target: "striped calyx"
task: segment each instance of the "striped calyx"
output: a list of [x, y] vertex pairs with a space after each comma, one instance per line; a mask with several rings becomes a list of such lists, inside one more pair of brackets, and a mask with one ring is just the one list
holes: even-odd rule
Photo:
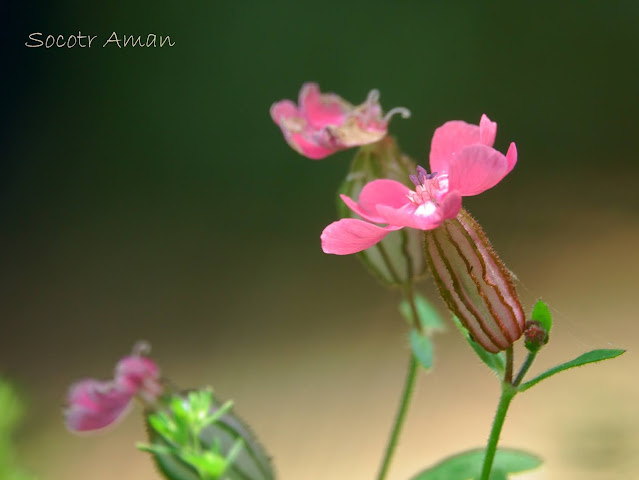
[[445, 221], [438, 228], [425, 232], [425, 251], [428, 264], [441, 295], [452, 313], [457, 316], [476, 342], [489, 352], [495, 353], [506, 349], [522, 336], [524, 330], [525, 316], [516, 292], [510, 273], [496, 254], [478, 222], [473, 219], [469, 213], [462, 209], [455, 219]]

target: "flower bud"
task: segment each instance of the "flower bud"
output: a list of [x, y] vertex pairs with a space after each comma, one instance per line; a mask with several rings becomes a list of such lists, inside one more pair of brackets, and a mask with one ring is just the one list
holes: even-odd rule
[[232, 410], [232, 402], [220, 403], [209, 389], [186, 392], [172, 395], [163, 399], [165, 409], [147, 413], [147, 422], [150, 444], [137, 447], [153, 454], [159, 470], [170, 480], [199, 480], [203, 478], [237, 480], [271, 480], [275, 478], [270, 459], [249, 428]]
[[531, 352], [535, 352], [537, 351], [548, 342], [549, 338], [548, 332], [540, 322], [535, 320], [526, 322], [524, 334], [526, 348]]
[[[420, 231], [409, 229], [392, 232], [376, 245], [359, 253], [358, 256], [370, 271], [385, 284], [391, 286], [400, 286], [423, 275], [426, 267], [422, 245], [422, 235]], [[406, 155], [401, 152], [394, 138], [387, 136], [378, 142], [361, 147], [358, 151], [353, 160], [348, 173], [338, 193], [357, 199], [364, 185], [376, 179], [389, 179], [398, 181], [408, 186], [412, 185], [409, 178], [416, 168], [416, 164]], [[341, 218], [357, 218], [356, 214], [338, 197], [338, 212]]]
[[476, 342], [489, 352], [495, 353], [506, 349], [522, 336], [524, 330], [525, 316], [516, 292], [510, 273], [498, 257], [480, 226], [463, 208], [455, 219], [445, 221], [437, 229], [425, 231], [425, 248], [427, 261], [439, 290], [449, 309], [462, 323]]

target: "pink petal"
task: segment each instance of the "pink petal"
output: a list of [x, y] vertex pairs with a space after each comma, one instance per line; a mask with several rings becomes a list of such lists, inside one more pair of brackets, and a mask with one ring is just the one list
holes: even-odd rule
[[430, 230], [440, 225], [443, 220], [439, 208], [435, 202], [428, 202], [418, 206], [410, 203], [398, 209], [382, 205], [378, 206], [378, 211], [384, 216], [385, 221], [393, 225], [418, 229], [423, 230]]
[[378, 213], [377, 207], [380, 205], [386, 205], [395, 208], [400, 208], [410, 202], [407, 197], [410, 189], [401, 183], [393, 180], [383, 179], [379, 179], [370, 182], [365, 185], [360, 193], [358, 202], [356, 203], [351, 199], [343, 195], [341, 196], [345, 203], [356, 213], [365, 219], [375, 223], [388, 223]]
[[160, 376], [160, 370], [153, 360], [148, 357], [141, 355], [131, 355], [120, 360], [116, 367], [116, 374], [115, 379], [116, 383], [133, 394], [135, 394], [146, 385], [156, 384]]
[[311, 159], [318, 160], [330, 155], [342, 149], [341, 148], [319, 144], [314, 140], [310, 138], [304, 133], [291, 133], [285, 132], [285, 137], [290, 146], [299, 153]]
[[282, 121], [293, 118], [300, 118], [301, 120], [301, 115], [296, 105], [292, 101], [288, 100], [283, 100], [273, 104], [270, 109], [270, 113], [273, 120], [278, 126], [282, 127]]
[[479, 126], [480, 130], [480, 143], [489, 147], [493, 146], [495, 141], [497, 126], [496, 122], [492, 122], [484, 113], [481, 118]]
[[397, 230], [401, 228], [392, 226], [384, 227], [380, 227], [364, 221], [356, 219], [342, 219], [327, 226], [321, 234], [322, 249], [325, 253], [341, 255], [345, 255], [359, 252], [371, 247], [380, 241], [391, 231]]
[[461, 209], [462, 203], [462, 196], [459, 192], [455, 191], [449, 191], [439, 202], [439, 207], [442, 220], [451, 219], [455, 218], [459, 213]]
[[480, 127], [469, 124], [463, 121], [449, 121], [435, 130], [431, 143], [430, 160], [430, 164], [431, 172], [447, 172], [449, 169], [449, 163], [454, 154], [469, 145], [480, 143]]
[[349, 208], [358, 215], [364, 219], [370, 222], [377, 223], [386, 223], [384, 219], [376, 213], [376, 210], [373, 212], [363, 209], [360, 204], [359, 204], [346, 195], [340, 194], [340, 197]]
[[132, 394], [118, 386], [113, 382], [103, 382], [89, 379], [77, 383], [71, 386], [68, 397], [68, 407], [65, 413], [66, 426], [72, 431], [88, 431], [102, 428], [111, 424], [121, 417], [126, 410], [132, 398]]
[[379, 179], [370, 182], [365, 185], [360, 193], [359, 202], [360, 206], [366, 211], [375, 212], [377, 205], [385, 205], [396, 208], [400, 208], [408, 203], [407, 196], [411, 190], [403, 184], [397, 181], [386, 179]]
[[449, 177], [449, 189], [458, 191], [463, 196], [470, 196], [479, 194], [491, 188], [504, 178], [507, 173], [507, 162], [505, 156], [492, 148], [482, 145], [474, 145], [463, 148], [458, 154], [454, 156], [450, 164]]
[[514, 167], [517, 162], [517, 149], [515, 144], [514, 142], [510, 144], [510, 145], [506, 155], [507, 167], [507, 173], [509, 173]]
[[322, 94], [319, 89], [318, 85], [314, 83], [307, 83], [302, 86], [299, 98], [299, 104], [300, 110], [309, 124], [314, 128], [319, 129], [329, 126], [337, 126], [343, 123], [349, 110], [349, 105], [337, 95], [332, 93]]

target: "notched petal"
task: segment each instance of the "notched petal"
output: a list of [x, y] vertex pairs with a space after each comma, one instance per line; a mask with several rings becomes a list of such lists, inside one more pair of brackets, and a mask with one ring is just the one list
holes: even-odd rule
[[455, 190], [464, 196], [470, 196], [479, 194], [491, 188], [501, 181], [507, 173], [507, 166], [506, 157], [498, 151], [484, 145], [473, 145], [464, 148], [453, 158], [450, 164], [449, 177], [449, 187], [451, 191]]

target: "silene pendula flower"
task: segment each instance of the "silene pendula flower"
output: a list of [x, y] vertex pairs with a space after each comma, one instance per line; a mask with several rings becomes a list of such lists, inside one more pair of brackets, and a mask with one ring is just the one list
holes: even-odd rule
[[494, 186], [508, 174], [516, 164], [517, 156], [515, 144], [511, 144], [506, 156], [492, 148], [496, 133], [496, 124], [483, 115], [478, 126], [459, 121], [448, 122], [436, 130], [431, 143], [430, 161], [431, 173], [419, 166], [411, 179], [415, 186], [414, 191], [399, 182], [391, 180], [376, 180], [364, 186], [357, 202], [346, 196], [341, 196], [347, 206], [365, 220], [345, 218], [326, 227], [321, 236], [323, 252], [342, 255], [359, 252], [376, 244], [392, 231], [407, 227], [426, 231], [426, 253], [427, 261], [441, 293], [449, 308], [457, 315], [476, 341], [489, 351], [494, 352], [505, 349], [522, 335], [524, 316], [509, 273], [494, 252], [480, 226], [461, 207], [461, 198], [478, 194]]
[[[400, 286], [416, 281], [423, 276], [427, 268], [423, 246], [423, 233], [413, 229], [405, 229], [389, 234], [374, 247], [358, 252], [358, 257], [372, 274], [386, 286]], [[348, 172], [338, 192], [352, 198], [358, 197], [364, 186], [370, 182], [382, 178], [396, 180], [402, 183], [410, 184], [409, 176], [416, 168], [415, 162], [403, 153], [393, 137], [388, 135], [381, 140], [358, 149], [354, 157]], [[343, 218], [354, 218], [357, 214], [350, 210], [338, 197], [338, 215]]]
[[298, 105], [288, 99], [274, 103], [270, 110], [272, 119], [281, 129], [287, 142], [294, 150], [311, 159], [321, 159], [338, 151], [357, 146], [373, 143], [381, 139], [386, 135], [389, 121], [394, 114], [400, 114], [407, 119], [411, 113], [404, 107], [393, 108], [385, 116], [379, 103], [379, 91], [372, 90], [363, 104], [355, 106], [333, 93], [321, 93], [317, 83], [305, 83], [300, 92]]
[[146, 356], [148, 345], [142, 342], [135, 346], [132, 355], [125, 357], [117, 363], [113, 380], [104, 381], [89, 379], [82, 380], [72, 385], [69, 390], [65, 412], [65, 421], [68, 429], [73, 432], [84, 432], [100, 429], [114, 423], [124, 415], [134, 397], [139, 397], [146, 403], [153, 403], [163, 393], [163, 387], [160, 381], [160, 372], [155, 362]]

